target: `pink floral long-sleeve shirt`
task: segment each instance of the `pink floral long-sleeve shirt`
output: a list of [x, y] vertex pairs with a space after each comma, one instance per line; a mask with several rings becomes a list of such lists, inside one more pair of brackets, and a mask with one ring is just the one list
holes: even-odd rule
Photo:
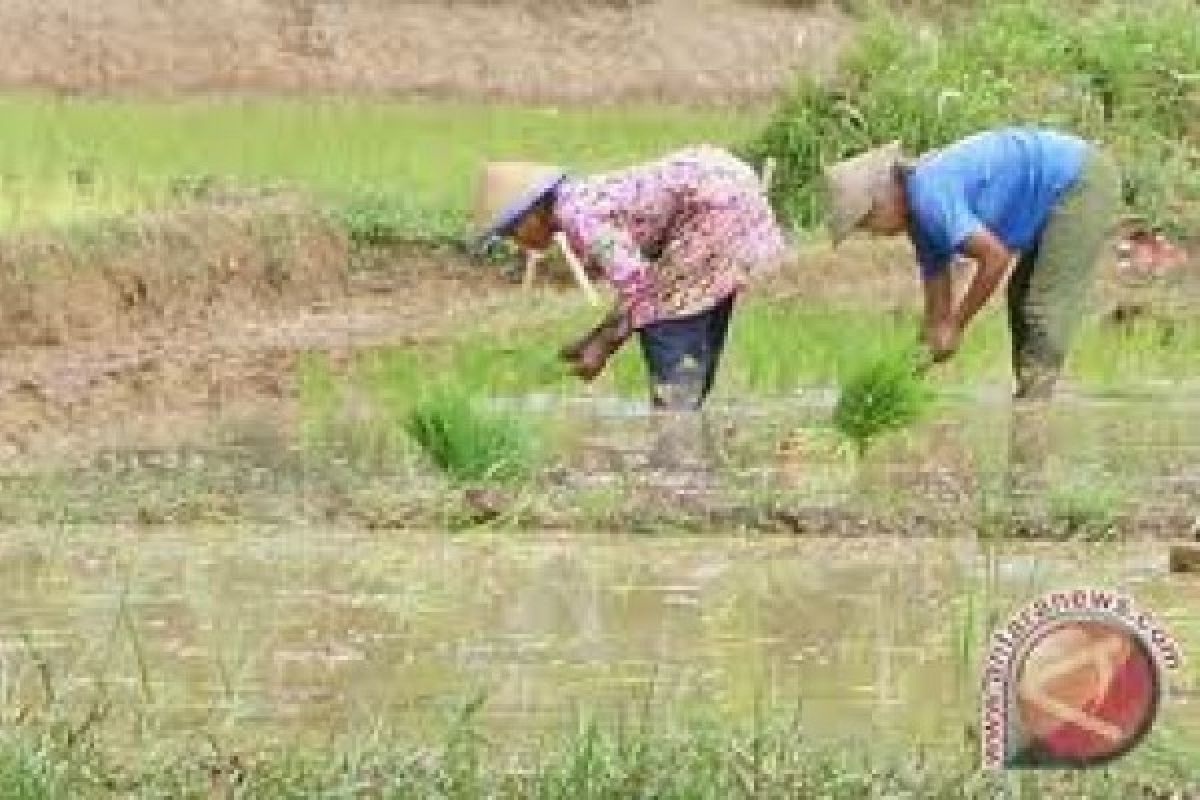
[[772, 268], [783, 259], [785, 240], [753, 169], [727, 152], [710, 145], [680, 151], [660, 160], [621, 171], [565, 181], [558, 190], [554, 208], [556, 221], [576, 255], [588, 266], [603, 273], [616, 290], [620, 308], [630, 313], [635, 329], [660, 320], [686, 316], [707, 310], [743, 287], [751, 274]]

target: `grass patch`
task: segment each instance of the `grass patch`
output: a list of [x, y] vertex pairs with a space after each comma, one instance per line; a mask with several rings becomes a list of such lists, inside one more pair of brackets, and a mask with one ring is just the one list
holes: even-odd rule
[[406, 417], [405, 429], [430, 460], [451, 479], [463, 482], [488, 481], [512, 481], [529, 477], [536, 460], [536, 449], [531, 428], [516, 414], [483, 407], [483, 402], [455, 389], [442, 389], [417, 403]]
[[705, 799], [805, 797], [845, 800], [910, 797], [971, 800], [1016, 794], [1022, 797], [1087, 797], [1096, 800], [1125, 800], [1131, 797], [1183, 796], [1200, 781], [1194, 760], [1149, 744], [1111, 769], [1085, 771], [1053, 771], [1008, 775], [981, 772], [974, 746], [908, 746], [906, 753], [882, 745], [819, 740], [794, 719], [779, 715], [740, 725], [711, 715], [694, 714], [662, 722], [635, 718], [616, 723], [581, 718], [574, 729], [540, 737], [534, 748], [514, 748], [510, 741], [491, 737], [466, 712], [462, 720], [448, 724], [436, 739], [423, 745], [384, 730], [343, 737], [321, 749], [267, 745], [232, 756], [155, 743], [130, 760], [108, 750], [101, 735], [91, 732], [81, 748], [54, 738], [41, 740], [29, 725], [0, 737], [0, 785], [5, 797], [24, 799], [136, 797], [251, 797], [266, 800], [306, 797], [538, 798], [544, 800], [641, 797]]
[[922, 375], [917, 373], [918, 360], [915, 353], [908, 350], [895, 350], [871, 356], [851, 373], [841, 388], [833, 413], [833, 422], [836, 429], [854, 444], [860, 456], [865, 454], [871, 444], [884, 434], [910, 427], [925, 413], [933, 400], [933, 393]]
[[[438, 374], [473, 394], [514, 397], [535, 393], [578, 395], [584, 386], [566, 372], [556, 356], [557, 347], [592, 322], [589, 310], [570, 309], [551, 313], [500, 337], [488, 330], [486, 321], [463, 329], [460, 337], [420, 347], [384, 348], [361, 354], [345, 379], [332, 377], [306, 364], [301, 371], [301, 399], [315, 423], [345, 402], [346, 386], [353, 386], [374, 406], [388, 413], [408, 408], [429, 374]], [[748, 300], [735, 316], [713, 399], [784, 396], [807, 388], [846, 387], [865, 366], [864, 353], [874, 356], [904, 352], [895, 342], [913, 340], [920, 325], [917, 312], [873, 313]], [[1189, 367], [1200, 355], [1200, 322], [1179, 316], [1164, 329], [1162, 321], [1131, 328], [1111, 325], [1100, 319], [1085, 321], [1068, 359], [1066, 378], [1092, 390], [1142, 385], [1147, 381], [1176, 381], [1189, 374]], [[985, 312], [967, 333], [957, 356], [928, 375], [930, 387], [947, 390], [1011, 380], [1009, 341], [1002, 308]], [[591, 390], [600, 394], [635, 397], [645, 393], [645, 372], [637, 342], [632, 340], [613, 360]]]
[[1190, 0], [1152, 0], [1135, 4], [1108, 2], [1085, 4], [1008, 0], [945, 17], [941, 25], [927, 25], [918, 30], [912, 19], [877, 9], [869, 14], [853, 48], [845, 55], [837, 82], [829, 87], [803, 77], [761, 133], [743, 149], [753, 162], [772, 156], [778, 161], [772, 199], [783, 215], [799, 228], [815, 227], [825, 215], [819, 180], [823, 166], [877, 144], [900, 138], [910, 153], [922, 153], [988, 127], [1012, 124], [1041, 124], [1076, 132], [1104, 143], [1117, 154], [1125, 173], [1128, 206], [1178, 232], [1193, 226], [1200, 190], [1200, 32]]
[[0, 230], [51, 225], [129, 213], [170, 203], [220, 185], [262, 186], [284, 184], [304, 188], [327, 200], [357, 236], [388, 239], [418, 231], [421, 237], [459, 235], [472, 195], [476, 170], [485, 158], [541, 159], [582, 171], [617, 166], [699, 140], [731, 143], [752, 134], [754, 115], [664, 107], [594, 108], [535, 108], [500, 104], [424, 103], [331, 98], [138, 100], [61, 98], [29, 94], [0, 95], [0, 114], [7, 122], [0, 131]]
[[1051, 520], [1064, 528], [1067, 535], [1098, 539], [1110, 538], [1113, 534], [1122, 505], [1127, 499], [1124, 492], [1110, 481], [1094, 477], [1087, 481], [1077, 478], [1059, 482], [1049, 489], [1047, 499], [1048, 513]]

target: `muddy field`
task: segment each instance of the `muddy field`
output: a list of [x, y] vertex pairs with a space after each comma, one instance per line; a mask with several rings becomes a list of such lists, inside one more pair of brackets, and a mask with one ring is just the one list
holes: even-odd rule
[[[797, 233], [796, 259], [740, 300], [718, 390], [703, 416], [649, 413], [637, 347], [627, 347], [599, 382], [585, 386], [564, 376], [554, 351], [599, 315], [554, 262], [527, 289], [513, 260], [468, 257], [458, 234], [479, 153], [542, 148], [581, 165], [613, 162], [697, 135], [733, 142], [799, 69], [827, 76], [854, 26], [833, 4], [663, 0], [640, 2], [395, 2], [391, 0], [7, 1], [0, 13], [0, 89], [49, 89], [84, 99], [14, 101], [13, 117], [28, 120], [0, 181], [0, 407], [0, 796], [141, 796], [334, 796], [532, 796], [518, 788], [545, 781], [549, 797], [586, 797], [603, 768], [643, 778], [638, 746], [600, 766], [590, 760], [608, 734], [668, 722], [681, 742], [727, 741], [732, 784], [761, 797], [733, 726], [785, 717], [783, 754], [820, 776], [800, 790], [789, 766], [767, 765], [783, 796], [995, 796], [978, 776], [979, 669], [989, 635], [1010, 611], [1045, 589], [1088, 584], [1129, 592], [1160, 616], [1186, 654], [1200, 648], [1197, 580], [1170, 567], [1170, 545], [1200, 540], [1200, 245], [1162, 272], [1129, 267], [1112, 242], [1061, 394], [1035, 415], [1013, 408], [1002, 308], [986, 313], [953, 363], [935, 371], [930, 413], [860, 452], [830, 422], [850, 357], [915, 333], [921, 293], [907, 245], [853, 240], [836, 252], [812, 232]], [[448, 385], [512, 428], [497, 447], [525, 472], [457, 474], [413, 431], [414, 408]], [[1172, 676], [1159, 727], [1129, 768], [1137, 786], [1192, 787], [1199, 730], [1196, 659]], [[93, 102], [106, 95], [271, 95], [267, 107], [192, 97], [184, 103]], [[517, 759], [563, 744], [574, 785]], [[657, 769], [712, 785], [660, 796], [736, 796], [706, 778], [701, 764]], [[26, 770], [40, 781], [69, 773], [89, 790], [7, 789]], [[344, 94], [452, 98], [456, 103], [342, 104]], [[306, 746], [337, 765], [320, 774], [287, 755]], [[1015, 796], [1072, 797], [1028, 778]], [[157, 131], [157, 153], [125, 140], [125, 131]], [[894, 751], [908, 759], [903, 777], [871, 760]], [[757, 106], [742, 125], [724, 126], [733, 103]], [[639, 113], [621, 103], [666, 100], [674, 111]], [[340, 96], [286, 108], [277, 94]], [[508, 793], [481, 791], [483, 762]], [[1126, 799], [1128, 783], [1080, 795]], [[809, 755], [801, 743], [835, 747], [832, 762]], [[953, 770], [927, 767], [927, 753], [949, 756]], [[393, 774], [423, 776], [389, 794]], [[366, 754], [383, 744], [400, 768]], [[715, 714], [715, 734], [690, 714]]]
[[[523, 291], [509, 265], [480, 264], [451, 249], [410, 246], [355, 253], [341, 228], [295, 198], [271, 200], [237, 200], [123, 222], [92, 240], [42, 234], [10, 237], [0, 253], [4, 286], [0, 307], [4, 412], [0, 429], [9, 459], [77, 448], [80, 437], [95, 436], [121, 422], [149, 433], [163, 417], [173, 429], [181, 416], [219, 413], [241, 403], [266, 404], [265, 415], [291, 418], [296, 356], [309, 351], [326, 352], [343, 362], [359, 349], [434, 342], [476, 330], [481, 320], [498, 333], [518, 327], [527, 307], [561, 308], [579, 300], [562, 269], [543, 270], [543, 282], [532, 292]], [[912, 292], [899, 275], [876, 270], [878, 277], [859, 286], [811, 282], [798, 270], [765, 291], [833, 301], [852, 299], [865, 286], [879, 297]]]
[[[1193, 512], [1200, 485], [1190, 458], [1200, 447], [1189, 413], [1187, 384], [1124, 397], [1066, 388], [1059, 409], [1047, 423], [1050, 470], [1026, 510], [1005, 509], [1003, 456], [1011, 446], [1004, 378], [951, 394], [945, 409], [912, 437], [896, 439], [858, 467], [828, 429], [833, 387], [817, 385], [797, 393], [720, 397], [704, 423], [717, 450], [699, 474], [662, 473], [653, 466], [656, 426], [642, 401], [578, 385], [563, 395], [502, 395], [495, 398], [555, 431], [551, 455], [532, 488], [467, 490], [441, 484], [417, 453], [396, 458], [390, 446], [359, 441], [391, 426], [369, 398], [345, 395], [324, 425], [334, 425], [315, 446], [304, 437], [316, 422], [304, 399], [302, 365], [320, 357], [338, 381], [348, 381], [365, 354], [428, 353], [480, 336], [517, 343], [564, 313], [585, 321], [590, 315], [562, 269], [550, 271], [533, 291], [523, 289], [503, 264], [478, 264], [451, 250], [410, 247], [367, 251], [353, 247], [323, 217], [286, 200], [261, 206], [205, 207], [142, 221], [133, 237], [89, 252], [89, 270], [73, 266], [70, 249], [49, 239], [13, 240], [11, 260], [48, 253], [37, 279], [9, 288], [3, 304], [9, 340], [2, 357], [4, 518], [12, 522], [185, 523], [197, 521], [323, 521], [402, 529], [487, 524], [550, 528], [753, 530], [808, 535], [952, 535], [988, 529], [998, 535], [1104, 538], [1131, 534], [1178, 539], [1200, 525]], [[864, 241], [835, 256], [817, 245], [751, 295], [782, 306], [837, 308], [883, 320], [918, 302], [903, 248], [880, 249]], [[1127, 316], [1178, 317], [1194, 305], [1196, 280], [1189, 267], [1167, 287], [1131, 285], [1109, 260], [1092, 314], [1103, 325], [1123, 325]], [[1087, 474], [1096, 486], [1076, 480], [1055, 489], [1062, 478]]]
[[[550, 435], [550, 455], [525, 485], [452, 484], [410, 447], [397, 445], [396, 389], [374, 396], [355, 377], [364, 360], [416, 358], [436, 381], [446, 347], [493, 355], [537, 341], [550, 354], [561, 323], [595, 316], [560, 268], [526, 291], [504, 263], [475, 263], [452, 248], [354, 246], [328, 218], [288, 199], [168, 212], [88, 250], [84, 271], [72, 242], [48, 234], [10, 239], [2, 256], [19, 265], [39, 254], [40, 273], [11, 269], [2, 308], [9, 342], [0, 355], [0, 649], [7, 669], [3, 710], [21, 734], [79, 729], [108, 787], [153, 785], [140, 771], [169, 768], [220, 797], [231, 784], [272, 785], [279, 748], [367, 747], [362, 738], [402, 748], [404, 763], [431, 759], [437, 737], [469, 735], [503, 770], [587, 720], [603, 731], [670, 724], [699, 737], [692, 715], [713, 714], [727, 727], [783, 713], [814, 747], [856, 740], [870, 726], [872, 754], [920, 746], [977, 768], [978, 668], [986, 635], [1013, 607], [1048, 588], [1087, 583], [1129, 591], [1159, 614], [1186, 653], [1200, 646], [1194, 578], [1168, 569], [1168, 545], [1200, 534], [1200, 432], [1192, 383], [1149, 382], [1111, 393], [1067, 385], [1045, 422], [1044, 471], [1015, 491], [1011, 482], [1012, 420], [1004, 369], [966, 387], [948, 385], [938, 414], [858, 461], [828, 429], [834, 386], [718, 398], [703, 420], [714, 447], [698, 470], [654, 464], [664, 421], [649, 414], [641, 397], [595, 388], [495, 393], [494, 405], [523, 414]], [[837, 310], [881, 324], [919, 302], [906, 250], [859, 241], [835, 255], [817, 243], [754, 294], [780, 308]], [[1088, 321], [1155, 342], [1188, 335], [1200, 274], [1192, 264], [1165, 281], [1132, 281], [1108, 258]], [[1200, 733], [1193, 697], [1200, 678], [1192, 667], [1175, 676], [1153, 739], [1125, 773], [1143, 782], [1158, 763], [1186, 763]], [[312, 363], [339, 389], [328, 416], [313, 411]], [[360, 787], [381, 779], [376, 768], [352, 767], [309, 781]], [[803, 356], [803, 343], [775, 342], [778, 358]]]

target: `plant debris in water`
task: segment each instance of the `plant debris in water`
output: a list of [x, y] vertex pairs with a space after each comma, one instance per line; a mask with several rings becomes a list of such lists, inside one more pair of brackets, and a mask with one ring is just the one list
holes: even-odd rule
[[918, 368], [919, 361], [914, 353], [906, 351], [878, 354], [854, 368], [842, 384], [834, 411], [833, 420], [835, 428], [855, 445], [860, 455], [864, 454], [875, 440], [887, 433], [903, 429], [915, 423], [924, 413], [932, 401], [933, 394]]
[[535, 460], [532, 433], [525, 421], [515, 414], [484, 408], [481, 402], [461, 391], [441, 390], [416, 404], [407, 417], [406, 430], [429, 458], [452, 479], [465, 482], [489, 480], [508, 481], [526, 477], [531, 471]]

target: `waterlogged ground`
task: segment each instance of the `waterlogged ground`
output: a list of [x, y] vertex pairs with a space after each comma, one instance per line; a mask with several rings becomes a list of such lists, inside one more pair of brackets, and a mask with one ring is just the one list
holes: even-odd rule
[[[1047, 501], [1075, 499], [1115, 513], [1140, 500], [1142, 505], [1194, 502], [1200, 487], [1200, 421], [1194, 412], [1194, 392], [1186, 387], [1148, 386], [1137, 392], [1086, 392], [1065, 387], [1053, 405], [1041, 410], [1024, 411], [1010, 403], [1007, 385], [984, 385], [965, 390], [946, 389], [921, 423], [902, 434], [883, 437], [861, 460], [854, 457], [854, 448], [833, 430], [830, 421], [835, 395], [829, 390], [811, 390], [770, 401], [712, 403], [703, 422], [675, 424], [686, 442], [708, 436], [708, 448], [689, 448], [731, 484], [786, 487], [826, 502], [854, 502], [916, 489], [915, 502], [957, 501], [972, 497], [985, 504], [1018, 465], [1037, 473], [1026, 485]], [[652, 467], [656, 448], [662, 448], [668, 421], [646, 411], [644, 402], [531, 400], [498, 403], [558, 418], [574, 434], [566, 439], [575, 450], [565, 458], [581, 481], [604, 481], [626, 470]]]
[[[139, 359], [100, 372], [75, 344], [9, 356], [11, 414], [0, 459], [0, 718], [11, 723], [67, 712], [73, 730], [103, 717], [106, 741], [140, 754], [147, 741], [220, 742], [220, 748], [276, 742], [326, 745], [333, 735], [400, 729], [422, 742], [439, 740], [447, 722], [479, 700], [478, 721], [495, 742], [520, 743], [584, 717], [654, 716], [686, 721], [692, 710], [747, 722], [760, 712], [797, 714], [811, 737], [899, 748], [924, 740], [944, 754], [975, 743], [981, 645], [990, 629], [1042, 590], [1085, 584], [1123, 589], [1166, 620], [1187, 656], [1200, 649], [1200, 580], [1167, 571], [1167, 547], [1200, 531], [1200, 426], [1186, 369], [1199, 338], [1189, 322], [1114, 333], [1093, 319], [1069, 380], [1047, 413], [1014, 420], [1000, 329], [993, 318], [935, 384], [940, 399], [912, 431], [882, 440], [861, 459], [830, 427], [835, 367], [847, 348], [911, 330], [879, 310], [824, 313], [819, 303], [750, 308], [740, 321], [722, 382], [704, 419], [670, 420], [646, 412], [636, 351], [624, 353], [607, 381], [586, 387], [554, 378], [552, 346], [582, 315], [571, 298], [538, 295], [537, 306], [501, 286], [448, 277], [374, 283], [341, 303], [274, 320], [212, 318], [184, 348], [161, 345], [178, 363]], [[542, 442], [541, 459], [527, 482], [477, 487], [448, 482], [404, 434], [405, 410], [430, 373], [458, 379], [502, 409], [520, 412]], [[1190, 658], [1146, 752], [1195, 753], [1200, 743], [1199, 673]]]
[[221, 419], [175, 441], [169, 429], [151, 443], [112, 438], [94, 452], [10, 466], [0, 477], [1, 516], [8, 524], [197, 523], [340, 525], [412, 530], [475, 527], [661, 532], [681, 527], [718, 534], [745, 529], [808, 534], [993, 535], [1064, 539], [1191, 539], [1200, 529], [1200, 425], [1189, 388], [1146, 387], [1140, 393], [1108, 394], [1066, 389], [1051, 407], [1035, 414], [1014, 410], [1005, 385], [982, 384], [967, 390], [945, 389], [924, 420], [909, 431], [881, 439], [862, 457], [830, 427], [833, 392], [813, 390], [737, 404], [718, 397], [703, 417], [670, 418], [648, 412], [645, 402], [593, 396], [544, 395], [492, 400], [492, 406], [522, 413], [539, 442], [540, 459], [527, 483], [478, 488], [447, 483], [404, 435], [402, 420], [372, 418], [369, 406], [357, 422], [343, 420], [314, 432], [311, 425], [264, 413]]
[[[117, 718], [137, 720], [134, 730], [203, 731], [215, 736], [318, 741], [329, 735], [370, 729], [381, 720], [419, 732], [441, 722], [480, 693], [486, 729], [515, 737], [567, 723], [578, 713], [604, 716], [617, 710], [667, 715], [693, 708], [715, 709], [732, 719], [753, 717], [757, 710], [796, 710], [812, 735], [831, 738], [873, 732], [880, 743], [961, 742], [976, 718], [980, 642], [1001, 619], [1044, 590], [1088, 585], [1123, 590], [1163, 619], [1187, 655], [1200, 653], [1200, 581], [1167, 573], [1165, 548], [1154, 544], [998, 545], [969, 540], [870, 538], [853, 541], [786, 537], [625, 537], [609, 535], [409, 534], [314, 528], [100, 528], [60, 532], [7, 530], [0, 538], [0, 644], [5, 714], [43, 703], [47, 692], [74, 709], [106, 701]], [[1200, 698], [1179, 696], [1167, 705], [1160, 733], [1173, 744], [1200, 747]], [[1200, 688], [1199, 655], [1188, 661], [1175, 689]]]

